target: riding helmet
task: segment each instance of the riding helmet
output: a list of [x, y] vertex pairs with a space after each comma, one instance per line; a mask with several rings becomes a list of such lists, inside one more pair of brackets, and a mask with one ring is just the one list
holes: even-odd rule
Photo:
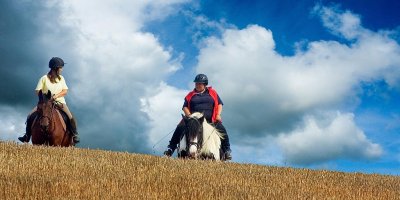
[[57, 57], [52, 57], [50, 61], [49, 62], [49, 68], [56, 68], [60, 66], [64, 67], [62, 66], [64, 66], [64, 62], [61, 58]]
[[195, 77], [194, 82], [197, 83], [202, 83], [206, 85], [208, 85], [208, 79], [206, 75], [204, 74], [199, 74]]

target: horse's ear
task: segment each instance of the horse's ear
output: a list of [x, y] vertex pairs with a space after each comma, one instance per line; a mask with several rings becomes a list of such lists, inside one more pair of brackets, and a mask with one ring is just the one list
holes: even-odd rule
[[43, 102], [43, 94], [41, 89], [38, 93], [39, 102]]
[[199, 122], [202, 124], [203, 123], [205, 118], [204, 113], [203, 116], [199, 118]]
[[51, 97], [52, 95], [50, 90], [49, 89], [46, 95], [46, 97], [48, 100], [52, 98]]

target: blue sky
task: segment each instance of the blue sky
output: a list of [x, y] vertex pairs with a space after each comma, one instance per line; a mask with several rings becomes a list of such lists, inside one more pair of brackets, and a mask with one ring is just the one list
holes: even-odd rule
[[400, 4], [396, 1], [238, 1], [209, 1], [173, 0], [140, 2], [120, 1], [77, 1], [1, 2], [0, 57], [1, 63], [0, 140], [15, 140], [24, 130], [24, 120], [36, 101], [33, 90], [38, 78], [45, 73], [48, 60], [53, 56], [62, 57], [67, 63], [64, 74], [70, 89], [67, 99], [68, 105], [77, 118], [82, 141], [78, 147], [143, 153], [161, 155], [168, 142], [171, 132], [179, 120], [184, 96], [193, 86], [192, 80], [197, 73], [204, 73], [208, 75], [212, 86], [217, 89], [224, 103], [223, 120], [231, 138], [234, 162], [370, 173], [400, 175], [400, 110], [398, 104], [400, 97], [400, 16], [397, 12], [400, 8]]

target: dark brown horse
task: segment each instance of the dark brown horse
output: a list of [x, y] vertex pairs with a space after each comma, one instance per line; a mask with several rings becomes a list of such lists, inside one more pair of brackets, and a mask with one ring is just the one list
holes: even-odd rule
[[72, 135], [66, 125], [61, 116], [62, 112], [57, 107], [57, 103], [52, 98], [50, 90], [47, 94], [43, 94], [41, 90], [38, 95], [39, 101], [37, 107], [37, 116], [33, 123], [32, 128], [32, 144], [37, 145], [61, 146], [64, 147], [73, 146]]

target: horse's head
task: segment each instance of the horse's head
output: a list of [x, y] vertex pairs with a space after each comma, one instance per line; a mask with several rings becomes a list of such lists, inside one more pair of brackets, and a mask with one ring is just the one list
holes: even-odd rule
[[43, 131], [48, 131], [50, 126], [51, 126], [52, 113], [54, 106], [54, 102], [52, 98], [51, 91], [47, 91], [49, 92], [47, 94], [43, 94], [41, 90], [40, 90], [38, 94], [39, 100], [37, 107], [37, 110], [40, 118], [40, 125]]
[[182, 115], [185, 125], [185, 132], [184, 130], [187, 142], [186, 140], [187, 147], [186, 148], [189, 153], [190, 157], [196, 157], [196, 155], [198, 151], [201, 147], [203, 139], [203, 129], [204, 115], [201, 113], [195, 112], [197, 113], [194, 113], [188, 117]]

